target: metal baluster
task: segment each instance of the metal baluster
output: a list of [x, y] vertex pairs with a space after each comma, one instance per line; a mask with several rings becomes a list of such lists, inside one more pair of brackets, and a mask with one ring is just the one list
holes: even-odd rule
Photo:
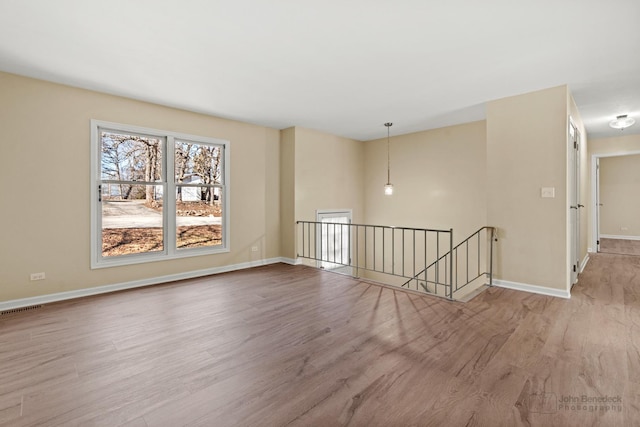
[[[311, 246], [310, 230], [311, 222], [307, 222], [307, 231], [308, 243], [307, 241], [308, 252], [309, 258], [311, 255], [311, 250], [310, 252]], [[304, 230], [303, 232], [303, 237], [304, 235]]]
[[469, 240], [467, 240], [466, 243], [466, 284], [470, 283], [469, 282]]
[[356, 266], [355, 271], [355, 277], [359, 277], [359, 226], [356, 225], [355, 228], [355, 262]]
[[455, 269], [454, 267], [455, 275], [455, 289], [457, 290], [459, 289], [458, 284], [459, 275], [458, 266], [458, 249], [456, 249], [455, 252]]
[[[451, 260], [450, 265], [450, 281], [451, 285], [450, 290], [450, 299], [453, 299], [453, 260]], [[453, 248], [453, 229], [450, 229], [450, 254], [452, 254]]]
[[428, 263], [427, 265], [428, 260], [427, 255], [427, 237], [428, 233], [425, 229], [424, 234], [424, 266], [425, 282], [425, 286], [428, 290], [427, 275], [427, 269]]
[[395, 228], [393, 228], [391, 229], [392, 233], [392, 274], [395, 274]]
[[365, 263], [364, 261], [365, 266], [364, 267], [366, 271], [367, 267], [367, 228], [368, 228], [365, 224], [364, 229], [364, 255]]
[[[414, 229], [412, 234], [413, 254], [413, 276], [415, 279], [416, 273], [415, 263], [416, 261], [416, 240], [415, 235], [416, 237], [415, 229]], [[416, 279], [416, 291], [418, 288], [418, 283]]]
[[340, 264], [344, 264], [344, 257], [343, 250], [344, 246], [343, 237], [343, 226], [344, 225], [340, 224], [340, 245], [339, 252], [341, 256], [340, 259]]
[[[439, 263], [440, 265], [439, 249], [440, 233], [439, 231], [435, 234], [437, 235], [436, 250], [436, 254], [435, 275], [435, 289], [437, 295], [437, 291], [440, 278], [439, 273]], [[446, 287], [445, 289], [445, 294], [446, 292]]]
[[381, 228], [382, 234], [382, 247], [383, 245], [382, 254], [382, 272], [384, 273], [386, 272], [385, 255], [385, 247], [386, 249], [385, 240], [385, 228]]
[[338, 246], [337, 239], [338, 241], [338, 238], [336, 232], [336, 223], [334, 222], [330, 224], [333, 225], [333, 262], [335, 265], [336, 261], [336, 250]]
[[376, 228], [375, 226], [371, 227], [373, 228], [373, 270], [376, 271]]
[[405, 231], [406, 231], [403, 227], [402, 232], [402, 276], [405, 276]]
[[477, 236], [478, 245], [477, 254], [477, 276], [480, 276], [480, 264], [481, 250], [480, 241], [481, 233], [479, 232]]
[[489, 267], [490, 273], [489, 271], [490, 281], [489, 286], [493, 286], [493, 248], [495, 237], [496, 228], [492, 228], [491, 230], [490, 251], [490, 269]]

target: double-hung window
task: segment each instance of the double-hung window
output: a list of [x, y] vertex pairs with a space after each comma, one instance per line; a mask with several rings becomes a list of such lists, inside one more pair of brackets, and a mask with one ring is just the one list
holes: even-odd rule
[[91, 193], [92, 228], [91, 259], [92, 268], [138, 263], [229, 251], [229, 213], [228, 194], [229, 172], [229, 141], [92, 120], [91, 125], [92, 134]]

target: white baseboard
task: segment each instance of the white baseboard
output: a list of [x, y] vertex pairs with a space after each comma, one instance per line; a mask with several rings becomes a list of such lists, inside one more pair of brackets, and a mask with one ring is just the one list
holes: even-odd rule
[[570, 291], [549, 288], [533, 285], [515, 282], [493, 279], [493, 285], [504, 288], [515, 290], [522, 291], [544, 295], [548, 296], [557, 297], [568, 299], [570, 298]]
[[72, 299], [130, 289], [187, 279], [240, 270], [260, 266], [278, 263], [280, 262], [290, 264], [297, 261], [286, 258], [277, 257], [267, 259], [236, 264], [163, 276], [143, 279], [127, 282], [82, 289], [38, 296], [0, 302], [0, 311], [10, 310], [18, 308], [50, 303]]
[[640, 236], [635, 236], [615, 235], [608, 235], [602, 234], [598, 237], [603, 238], [613, 239], [628, 240], [633, 240], [637, 241], [640, 240]]
[[584, 270], [590, 258], [589, 255], [589, 253], [587, 253], [580, 264], [580, 269], [579, 273], [581, 274]]
[[279, 262], [285, 263], [291, 265], [301, 265], [302, 263], [302, 259], [298, 258], [294, 259], [285, 257], [279, 257], [280, 261]]

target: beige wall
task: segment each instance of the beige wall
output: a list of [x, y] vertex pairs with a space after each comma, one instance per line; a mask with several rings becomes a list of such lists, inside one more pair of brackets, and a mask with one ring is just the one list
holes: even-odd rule
[[364, 199], [363, 190], [363, 142], [340, 137], [296, 126], [295, 131], [295, 212], [296, 220], [316, 221], [316, 209], [351, 209], [353, 213], [353, 222], [359, 222], [363, 220]]
[[[502, 280], [551, 288], [564, 291], [568, 290], [567, 227], [567, 137], [568, 121], [567, 100], [568, 94], [566, 86], [526, 94], [489, 102], [487, 106], [487, 183], [488, 195], [487, 223], [498, 227], [500, 240], [497, 245], [496, 276]], [[555, 198], [541, 198], [541, 187], [555, 187]]]
[[[0, 145], [0, 179], [2, 183], [0, 217], [3, 228], [0, 244], [0, 301], [126, 282], [276, 257], [280, 255], [279, 134], [276, 130], [179, 110], [16, 76], [0, 72], [0, 127], [2, 134]], [[90, 119], [96, 119], [231, 140], [231, 252], [121, 267], [90, 270]], [[29, 275], [34, 272], [46, 272], [46, 281], [29, 282]], [[251, 252], [251, 246], [259, 246], [259, 253]]]
[[454, 229], [454, 241], [457, 243], [482, 226], [487, 225], [486, 212], [486, 125], [484, 120], [472, 123], [392, 137], [390, 141], [391, 175], [394, 191], [393, 196], [385, 196], [383, 190], [387, 177], [387, 138], [365, 142], [365, 221], [370, 224], [380, 224], [423, 228]]
[[[567, 110], [579, 117], [565, 86], [488, 103], [486, 121], [392, 137], [391, 146], [391, 178], [396, 194], [386, 198], [382, 191], [386, 178], [386, 138], [365, 143], [298, 127], [280, 131], [16, 76], [0, 72], [0, 127], [4, 135], [0, 147], [0, 178], [3, 184], [0, 220], [5, 226], [0, 244], [0, 301], [135, 281], [278, 257], [296, 258], [295, 220], [314, 220], [317, 209], [353, 209], [354, 222], [449, 229], [454, 228], [454, 242], [459, 242], [482, 225], [495, 225], [501, 230], [495, 272], [500, 279], [560, 289], [566, 289], [567, 208]], [[231, 140], [231, 252], [138, 265], [91, 270], [89, 261], [90, 229], [90, 119], [102, 120]], [[541, 187], [556, 187], [555, 199], [539, 198]], [[46, 271], [46, 281], [29, 282], [29, 273]], [[621, 141], [621, 146], [640, 146], [640, 138]], [[592, 148], [596, 151], [605, 143], [595, 142]]]
[[589, 156], [597, 155], [598, 156], [617, 155], [621, 155], [640, 152], [640, 134], [624, 134], [621, 131], [621, 136], [617, 137], [596, 139], [590, 139], [588, 149]]
[[[397, 136], [390, 138], [391, 182], [394, 186], [394, 195], [386, 196], [383, 191], [387, 178], [387, 138], [365, 142], [365, 223], [370, 224], [447, 230], [453, 229], [454, 246], [486, 224], [486, 125], [484, 120], [461, 125]], [[426, 233], [426, 244], [424, 234], [398, 231], [385, 233], [386, 255], [382, 255], [382, 232], [377, 232], [376, 270], [380, 270], [384, 264], [385, 271], [409, 276], [421, 271], [450, 249], [449, 234]], [[372, 272], [360, 271], [361, 276], [383, 282], [401, 284], [407, 281]], [[450, 281], [442, 264], [440, 281]], [[373, 256], [369, 255], [367, 263], [368, 268], [373, 268]], [[431, 279], [435, 280], [435, 269], [430, 269]], [[437, 292], [444, 296], [445, 289], [441, 286]], [[365, 262], [361, 252], [359, 259], [360, 266]], [[370, 229], [369, 242], [373, 238]]]
[[281, 256], [291, 259], [295, 259], [296, 255], [295, 238], [295, 165], [295, 128], [291, 128], [285, 129], [280, 132], [280, 212], [281, 236]]
[[603, 205], [600, 209], [600, 235], [607, 235], [640, 237], [640, 155], [621, 156], [600, 158], [600, 201]]
[[316, 210], [347, 209], [352, 211], [354, 222], [362, 222], [364, 206], [363, 185], [363, 143], [358, 141], [299, 127], [293, 127], [281, 131], [281, 230], [281, 245], [282, 257], [295, 258], [301, 243], [302, 235], [296, 232], [295, 222], [299, 220], [316, 221]]

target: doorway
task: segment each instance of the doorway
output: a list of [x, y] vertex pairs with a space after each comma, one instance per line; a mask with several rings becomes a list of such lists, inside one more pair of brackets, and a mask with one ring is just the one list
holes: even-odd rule
[[632, 255], [640, 256], [640, 200], [635, 196], [640, 188], [640, 153], [627, 153], [596, 157], [593, 158], [595, 183], [594, 194], [594, 209], [595, 217], [594, 226], [595, 246], [598, 252], [613, 254]]
[[347, 209], [345, 210], [318, 210], [316, 214], [318, 225], [318, 234], [319, 238], [316, 243], [316, 249], [320, 259], [317, 264], [319, 268], [350, 275], [352, 274], [351, 261], [351, 233], [352, 211]]

